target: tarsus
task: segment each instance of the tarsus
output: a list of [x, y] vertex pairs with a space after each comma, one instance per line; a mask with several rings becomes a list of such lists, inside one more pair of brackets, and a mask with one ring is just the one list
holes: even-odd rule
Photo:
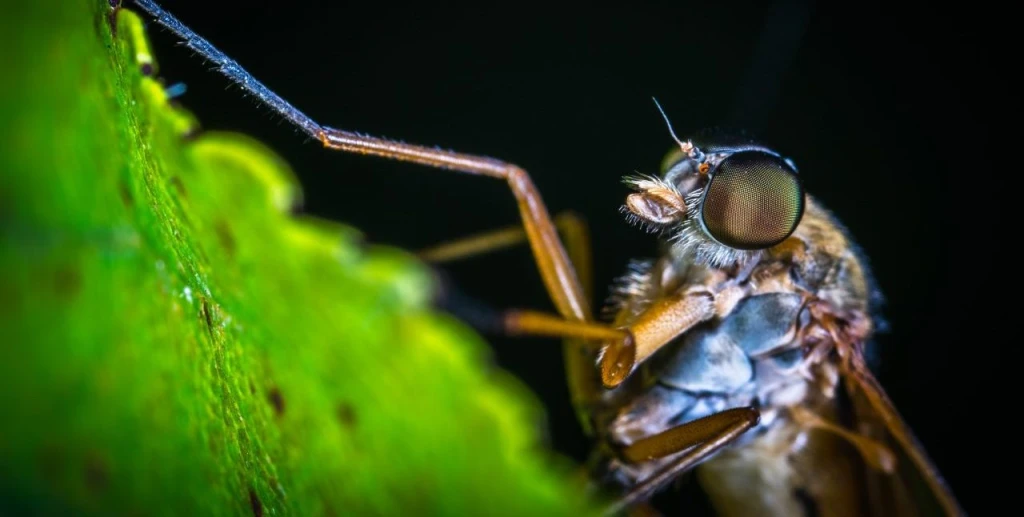
[[312, 137], [318, 139], [322, 131], [321, 126], [264, 85], [232, 59], [215, 47], [208, 41], [197, 34], [172, 15], [165, 11], [152, 0], [134, 0], [136, 5], [154, 17], [157, 22], [177, 35], [185, 45], [216, 66], [216, 70], [257, 98], [263, 103], [287, 119]]

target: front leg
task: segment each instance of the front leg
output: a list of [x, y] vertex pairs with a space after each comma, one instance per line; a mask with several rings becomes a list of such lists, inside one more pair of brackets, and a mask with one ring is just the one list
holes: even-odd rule
[[[621, 360], [602, 362], [602, 380], [607, 387], [614, 387], [621, 383], [637, 365], [641, 363], [662, 347], [698, 324], [712, 318], [716, 312], [715, 298], [710, 292], [698, 289], [691, 290], [658, 300], [648, 308], [628, 327], [635, 340], [635, 356], [633, 361]], [[616, 350], [610, 346], [605, 352], [606, 356], [615, 354]]]
[[515, 311], [508, 313], [505, 319], [505, 330], [511, 334], [540, 335], [603, 341], [598, 363], [602, 382], [606, 388], [613, 388], [621, 384], [636, 367], [658, 350], [698, 324], [713, 317], [716, 312], [715, 298], [705, 290], [694, 290], [677, 294], [658, 301], [648, 308], [631, 324], [621, 329], [617, 329], [593, 322], [579, 322], [530, 311]]
[[326, 127], [297, 109], [259, 81], [236, 62], [151, 0], [135, 0], [136, 5], [154, 17], [156, 21], [178, 36], [184, 45], [205, 58], [220, 72], [308, 135], [317, 139], [328, 149], [383, 158], [504, 180], [509, 186], [517, 202], [526, 234], [546, 288], [559, 313], [567, 319], [582, 321], [591, 319], [590, 309], [579, 280], [538, 191], [524, 169], [497, 159], [375, 137], [351, 131]]

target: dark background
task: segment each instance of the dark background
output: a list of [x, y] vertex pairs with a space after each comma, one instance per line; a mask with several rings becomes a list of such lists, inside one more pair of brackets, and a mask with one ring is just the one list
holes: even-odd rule
[[[303, 111], [326, 125], [508, 159], [530, 170], [552, 213], [572, 208], [588, 220], [593, 238], [598, 296], [631, 258], [654, 254], [655, 240], [625, 223], [618, 210], [627, 192], [619, 177], [636, 172], [653, 173], [672, 143], [650, 97], [659, 98], [682, 138], [708, 126], [744, 127], [796, 161], [808, 190], [836, 214], [867, 253], [888, 303], [885, 312], [892, 330], [881, 338], [881, 381], [969, 512], [977, 509], [983, 495], [973, 482], [977, 471], [978, 406], [989, 394], [986, 369], [994, 359], [989, 289], [1000, 277], [996, 203], [982, 180], [993, 176], [994, 123], [1007, 109], [1008, 83], [1000, 75], [998, 15], [977, 9], [901, 11], [858, 3], [841, 6], [800, 1], [769, 3], [708, 2], [639, 7], [538, 8], [503, 3], [489, 11], [326, 2], [290, 3], [222, 0], [213, 8], [206, 2], [164, 2], [165, 6]], [[188, 84], [182, 103], [197, 114], [207, 129], [244, 131], [270, 144], [290, 162], [304, 183], [306, 212], [349, 223], [363, 230], [368, 241], [414, 249], [518, 221], [511, 195], [502, 182], [325, 151], [240, 92], [161, 30], [152, 31], [164, 80]], [[532, 386], [547, 407], [552, 446], [579, 460], [589, 450], [568, 403], [559, 341], [491, 337], [497, 362]], [[526, 247], [445, 266], [443, 272], [460, 290], [493, 306], [552, 310]]]

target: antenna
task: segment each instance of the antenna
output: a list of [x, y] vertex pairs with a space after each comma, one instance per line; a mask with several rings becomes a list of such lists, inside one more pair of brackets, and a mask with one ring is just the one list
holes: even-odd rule
[[652, 99], [665, 121], [671, 136], [677, 143], [680, 147], [682, 151], [692, 158], [702, 162], [704, 161], [704, 156], [702, 152], [689, 141], [684, 142], [679, 139], [675, 133], [671, 123], [665, 112], [656, 98], [652, 97]]
[[675, 133], [671, 123], [665, 112], [656, 98], [652, 97], [652, 99], [663, 118], [673, 139], [677, 142], [684, 151], [684, 152], [688, 152], [692, 146], [692, 144], [688, 146], [677, 137]]

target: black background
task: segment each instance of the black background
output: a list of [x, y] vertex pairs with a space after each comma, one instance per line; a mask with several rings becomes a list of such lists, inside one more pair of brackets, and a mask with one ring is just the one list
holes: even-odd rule
[[[326, 125], [508, 159], [530, 170], [552, 212], [572, 209], [587, 218], [592, 232], [598, 296], [630, 259], [655, 253], [653, 238], [627, 225], [617, 210], [628, 192], [619, 177], [636, 172], [652, 173], [672, 143], [650, 97], [660, 99], [681, 137], [710, 126], [743, 127], [797, 162], [808, 190], [836, 214], [867, 253], [888, 303], [885, 313], [893, 328], [882, 339], [881, 381], [969, 512], [976, 511], [983, 495], [972, 481], [976, 476], [977, 404], [990, 394], [985, 381], [996, 341], [988, 335], [995, 300], [987, 292], [1001, 278], [994, 198], [978, 195], [982, 178], [990, 176], [995, 123], [1007, 111], [1008, 84], [1000, 75], [998, 15], [978, 9], [901, 11], [855, 3], [839, 6], [806, 2], [748, 3], [722, 2], [613, 7], [532, 7], [506, 2], [487, 10], [312, 2], [297, 3], [221, 0], [212, 8], [208, 2], [163, 2], [169, 9], [303, 111]], [[198, 114], [206, 129], [244, 131], [268, 143], [288, 160], [304, 183], [306, 212], [352, 224], [364, 231], [368, 241], [413, 249], [518, 221], [512, 198], [502, 182], [325, 151], [216, 74], [162, 30], [152, 30], [162, 78], [189, 86], [180, 102]], [[532, 386], [547, 408], [552, 446], [580, 460], [589, 450], [569, 407], [558, 340], [490, 337], [498, 363]], [[494, 306], [552, 310], [527, 249], [521, 247], [444, 267], [444, 273], [459, 289]]]

